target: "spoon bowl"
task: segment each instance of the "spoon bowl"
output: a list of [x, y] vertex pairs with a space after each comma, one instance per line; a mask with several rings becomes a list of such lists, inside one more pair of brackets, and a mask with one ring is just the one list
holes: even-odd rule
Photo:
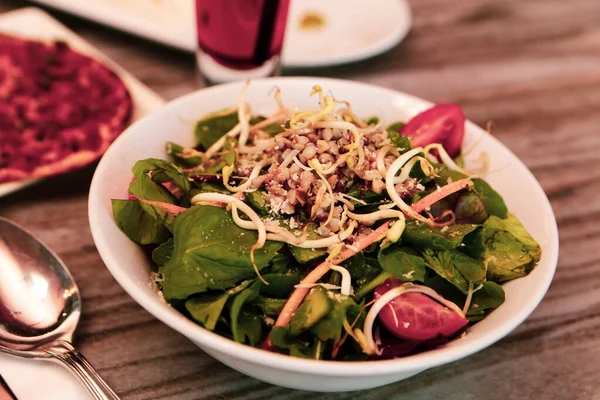
[[0, 216], [0, 296], [0, 351], [19, 357], [51, 360], [64, 364], [76, 374], [96, 399], [119, 399], [84, 357], [75, 350], [71, 343], [81, 312], [81, 300], [78, 288], [68, 269], [56, 254], [31, 234], [16, 224]]

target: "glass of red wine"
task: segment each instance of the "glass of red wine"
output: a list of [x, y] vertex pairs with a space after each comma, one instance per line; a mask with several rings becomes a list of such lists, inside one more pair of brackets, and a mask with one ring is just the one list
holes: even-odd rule
[[197, 37], [198, 41], [197, 62], [204, 83], [208, 85], [232, 81], [273, 76], [279, 74], [280, 58], [290, 0], [196, 0]]

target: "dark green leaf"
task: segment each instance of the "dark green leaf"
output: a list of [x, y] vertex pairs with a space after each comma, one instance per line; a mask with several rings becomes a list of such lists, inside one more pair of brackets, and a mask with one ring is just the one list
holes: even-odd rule
[[251, 301], [252, 305], [253, 305], [259, 308], [263, 314], [270, 316], [277, 317], [281, 312], [283, 308], [287, 301], [287, 299], [270, 298], [262, 296], [259, 296]]
[[411, 149], [411, 142], [409, 137], [401, 135], [399, 131], [404, 125], [403, 123], [399, 122], [388, 126], [387, 130], [388, 132], [388, 137], [392, 145], [397, 148], [405, 152]]
[[[136, 162], [132, 170], [134, 175], [135, 179], [130, 185], [129, 192], [142, 199], [168, 202], [173, 196], [164, 196], [165, 189], [156, 183], [173, 182], [183, 193], [187, 193], [190, 189], [190, 184], [188, 179], [179, 167], [169, 161], [150, 158]], [[151, 177], [147, 176], [151, 171]]]
[[320, 286], [312, 288], [294, 314], [290, 322], [289, 329], [289, 335], [293, 337], [297, 336], [301, 333], [308, 329], [329, 313], [333, 307], [333, 301], [329, 296], [326, 289]]
[[293, 260], [290, 256], [281, 253], [277, 253], [274, 258], [270, 262], [270, 269], [271, 273], [278, 274], [285, 274], [292, 273], [292, 266]]
[[281, 274], [271, 273], [263, 275], [264, 280], [270, 284], [261, 286], [260, 293], [273, 297], [282, 298], [286, 298], [294, 290], [294, 286], [300, 282], [301, 278], [299, 274]]
[[[327, 250], [321, 248], [317, 249], [303, 248], [291, 245], [288, 246], [291, 252], [294, 257], [300, 264], [304, 264], [326, 256], [327, 254]], [[307, 230], [307, 238], [311, 240], [319, 239], [323, 238], [316, 232], [317, 225], [313, 223], [309, 223]]]
[[502, 197], [485, 181], [479, 178], [473, 178], [472, 180], [474, 185], [473, 186], [479, 197], [483, 203], [488, 214], [501, 218], [507, 218], [507, 208]]
[[267, 198], [267, 193], [262, 190], [257, 190], [252, 192], [245, 192], [244, 195], [249, 204], [262, 216], [269, 216], [271, 208], [269, 201]]
[[259, 319], [255, 317], [246, 315], [242, 312], [242, 308], [246, 302], [250, 302], [258, 296], [262, 283], [256, 279], [250, 286], [243, 290], [233, 298], [230, 310], [230, 324], [234, 340], [240, 343], [244, 343], [248, 337], [249, 344], [253, 346], [260, 338], [261, 324]]
[[331, 339], [337, 342], [340, 338], [342, 333], [344, 319], [346, 318], [347, 311], [349, 307], [358, 307], [355, 302], [351, 297], [340, 294], [336, 294], [334, 298], [332, 310], [315, 324], [310, 328], [310, 332], [317, 336], [318, 340], [325, 341]]
[[261, 340], [262, 334], [262, 317], [258, 315], [249, 314], [242, 312], [239, 316], [236, 328], [233, 332], [241, 338], [240, 343], [246, 342], [247, 337], [247, 343], [251, 346], [255, 346]]
[[167, 142], [166, 147], [166, 152], [173, 160], [178, 166], [185, 168], [193, 168], [198, 166], [204, 161], [201, 157], [199, 152], [193, 148], [186, 148], [175, 143], [171, 142]]
[[190, 198], [193, 198], [196, 194], [203, 193], [219, 193], [224, 194], [231, 195], [231, 193], [222, 183], [218, 182], [201, 182], [198, 187], [193, 187], [190, 191]]
[[463, 179], [468, 178], [468, 176], [459, 171], [453, 170], [448, 168], [443, 165], [439, 165], [436, 169], [437, 169], [437, 174], [438, 176], [434, 179], [435, 183], [441, 186], [447, 185], [449, 181], [457, 181]]
[[270, 125], [265, 126], [267, 127], [262, 128], [262, 130], [272, 136], [274, 136], [285, 131], [285, 129], [280, 125], [282, 124], [272, 124]]
[[504, 302], [505, 295], [502, 287], [494, 282], [489, 281], [484, 283], [482, 288], [478, 290], [473, 294], [473, 298], [469, 309], [466, 315], [467, 319], [471, 322], [475, 322], [481, 320], [490, 312], [499, 306]]
[[466, 223], [473, 224], [483, 224], [488, 217], [484, 203], [482, 201], [476, 193], [468, 191], [460, 194], [456, 203], [454, 211], [457, 225]]
[[471, 309], [475, 309], [479, 310], [483, 309], [487, 310], [490, 309], [494, 309], [501, 305], [505, 300], [505, 293], [502, 287], [494, 282], [489, 281], [483, 283], [483, 287], [475, 292], [472, 299], [471, 305]]
[[470, 233], [464, 236], [463, 242], [459, 245], [458, 249], [471, 257], [478, 259], [482, 259], [486, 249], [485, 240], [485, 233], [483, 228], [479, 229], [475, 229]]
[[274, 327], [271, 332], [270, 335], [271, 340], [277, 348], [284, 351], [292, 356], [306, 358], [317, 359], [321, 359], [325, 347], [320, 341], [316, 340], [314, 344], [306, 343], [290, 336], [287, 327]]
[[486, 270], [481, 260], [477, 260], [468, 256], [462, 252], [453, 250], [454, 251], [449, 251], [453, 263], [455, 267], [465, 279], [469, 282], [482, 282], [486, 280]]
[[217, 294], [204, 294], [192, 297], [185, 302], [185, 307], [195, 321], [199, 323], [209, 330], [214, 330], [221, 314], [229, 298], [247, 288], [252, 281], [246, 281], [241, 284], [223, 293]]
[[429, 274], [424, 283], [424, 285], [429, 287], [433, 289], [444, 298], [455, 303], [459, 307], [462, 309], [464, 307], [466, 299], [466, 294], [460, 291], [457, 287], [452, 284], [447, 280], [436, 274]]
[[[184, 203], [187, 202], [187, 198], [190, 190], [190, 184], [188, 179], [183, 173], [179, 167], [169, 161], [156, 159], [147, 159], [139, 161], [134, 165], [133, 172], [135, 179], [129, 186], [129, 192], [134, 195], [139, 199], [154, 201], [171, 204], [177, 204], [177, 199], [161, 184], [167, 182], [172, 182], [181, 190], [184, 195]], [[140, 205], [144, 211], [161, 224], [170, 227], [172, 222], [173, 216], [160, 207], [153, 206], [142, 201]]]
[[342, 264], [349, 272], [351, 276], [352, 280], [356, 281], [364, 276], [366, 271], [366, 265], [365, 257], [363, 252], [359, 252], [342, 263]]
[[391, 273], [395, 276], [403, 281], [417, 281], [424, 282], [426, 271], [424, 260], [417, 251], [410, 247], [393, 244], [380, 250], [378, 256], [378, 260], [383, 270]]
[[449, 250], [458, 247], [463, 241], [466, 235], [470, 234], [479, 229], [482, 229], [481, 226], [470, 224], [453, 224], [443, 231], [439, 229], [433, 229], [419, 222], [410, 221], [406, 225], [402, 238], [403, 243], [408, 243], [412, 245], [423, 249], [444, 250]]
[[170, 238], [152, 251], [152, 260], [160, 267], [164, 265], [168, 261], [172, 255], [174, 250], [174, 242], [173, 238]]
[[480, 282], [485, 280], [485, 269], [482, 263], [465, 255], [465, 254], [455, 250], [445, 251], [436, 251], [427, 249], [422, 252], [426, 265], [437, 273], [437, 274], [451, 283], [464, 293], [468, 293], [469, 282]]
[[484, 255], [484, 262], [487, 269], [488, 280], [501, 283], [527, 275], [533, 269], [540, 258], [541, 254], [541, 249], [539, 245], [529, 234], [522, 225], [518, 219], [509, 213], [507, 219], [501, 219], [495, 216], [491, 216], [484, 224], [487, 250]]
[[141, 244], [162, 243], [170, 237], [170, 232], [166, 229], [164, 225], [160, 223], [143, 210], [138, 200], [120, 200], [112, 199], [112, 206], [113, 214], [118, 227], [132, 240]]
[[382, 270], [377, 259], [373, 257], [365, 257], [363, 253], [361, 252], [347, 260], [342, 265], [347, 268], [355, 285], [356, 293], [366, 290], [365, 294], [372, 290], [369, 285], [381, 272]]
[[[257, 239], [257, 233], [239, 228], [225, 209], [211, 206], [197, 205], [178, 215], [173, 222], [174, 254], [161, 270], [165, 279], [163, 289], [166, 300], [183, 299], [193, 294], [212, 289], [228, 289], [241, 280], [254, 277], [255, 273], [250, 258], [250, 251]], [[255, 251], [255, 261], [259, 270], [265, 268], [281, 247], [281, 243], [268, 241], [264, 247]]]
[[379, 117], [375, 116], [372, 116], [365, 120], [365, 123], [368, 125], [374, 125], [378, 124], [380, 120]]
[[222, 112], [213, 113], [206, 116], [201, 120], [197, 122], [195, 129], [195, 137], [197, 143], [207, 149], [238, 124], [238, 119], [237, 110], [234, 110], [229, 113], [223, 115]]

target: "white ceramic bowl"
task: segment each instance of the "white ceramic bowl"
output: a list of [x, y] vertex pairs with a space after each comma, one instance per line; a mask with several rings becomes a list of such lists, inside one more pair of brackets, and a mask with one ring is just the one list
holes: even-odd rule
[[[202, 328], [162, 301], [154, 291], [150, 282], [151, 265], [141, 249], [121, 232], [113, 221], [110, 198], [124, 198], [131, 178], [131, 168], [137, 160], [152, 157], [165, 158], [164, 145], [167, 140], [192, 146], [194, 122], [206, 113], [235, 105], [240, 93], [242, 83], [232, 83], [198, 91], [171, 102], [128, 128], [112, 145], [99, 163], [92, 182], [89, 198], [89, 215], [92, 234], [101, 257], [119, 284], [142, 306], [157, 318], [190, 339], [207, 353], [229, 366], [250, 376], [275, 384], [292, 388], [319, 391], [348, 391], [375, 387], [401, 380], [430, 368], [451, 362], [475, 353], [504, 337], [528, 317], [544, 296], [554, 274], [558, 253], [558, 237], [555, 219], [550, 205], [540, 185], [520, 160], [497, 140], [472, 123], [467, 123], [464, 149], [476, 145], [470, 155], [474, 159], [482, 150], [490, 154], [492, 175], [485, 177], [504, 198], [510, 211], [516, 215], [542, 247], [542, 258], [536, 269], [527, 277], [510, 282], [504, 286], [506, 293], [506, 302], [482, 321], [469, 328], [465, 336], [437, 349], [399, 359], [361, 362], [344, 362], [307, 360], [268, 352], [236, 343]], [[429, 102], [392, 90], [360, 83], [333, 79], [301, 77], [297, 78], [276, 78], [252, 81], [246, 96], [255, 112], [270, 113], [275, 106], [271, 90], [275, 85], [281, 88], [283, 100], [289, 107], [316, 108], [316, 99], [309, 97], [312, 85], [319, 84], [326, 92], [331, 91], [337, 98], [351, 101], [354, 111], [363, 117], [377, 115], [385, 122], [405, 120], [429, 106]]]

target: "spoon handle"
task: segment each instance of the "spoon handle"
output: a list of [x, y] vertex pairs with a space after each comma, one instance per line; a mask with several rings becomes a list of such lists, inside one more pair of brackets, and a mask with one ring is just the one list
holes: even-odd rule
[[44, 351], [54, 360], [62, 364], [75, 374], [79, 380], [83, 383], [92, 395], [95, 400], [120, 400], [118, 396], [108, 385], [95, 370], [85, 357], [76, 350], [70, 342], [62, 341]]

